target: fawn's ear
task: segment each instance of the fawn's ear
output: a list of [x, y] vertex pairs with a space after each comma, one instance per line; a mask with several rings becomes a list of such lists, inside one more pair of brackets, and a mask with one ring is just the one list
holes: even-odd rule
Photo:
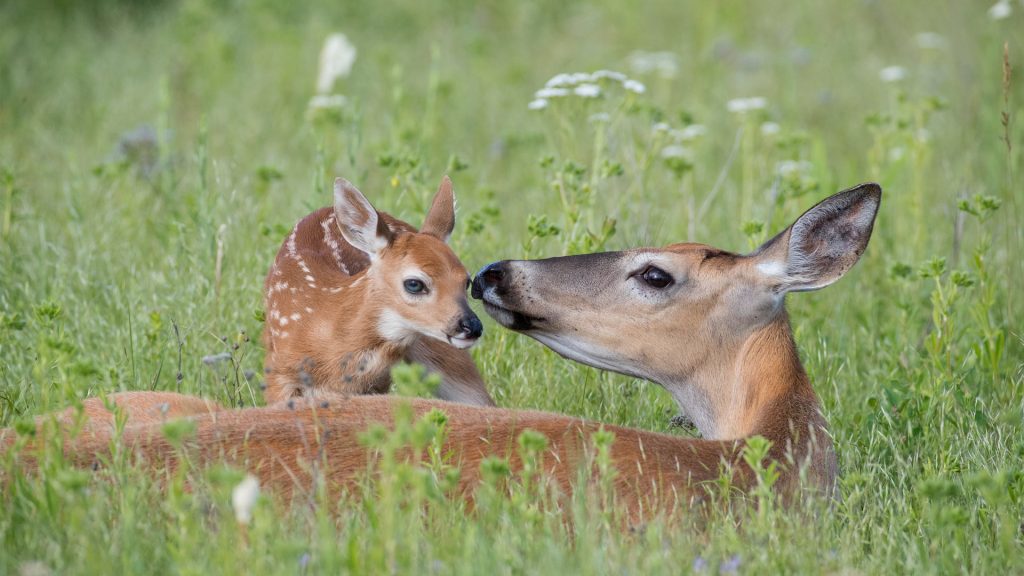
[[881, 187], [874, 183], [866, 183], [840, 192], [822, 201], [804, 213], [787, 229], [760, 247], [752, 256], [756, 261], [757, 269], [762, 273], [774, 292], [807, 291], [825, 287], [839, 279], [856, 263], [868, 244], [881, 198]]
[[447, 243], [455, 225], [455, 198], [450, 178], [446, 174], [443, 178], [422, 226], [419, 232], [434, 236]]
[[346, 241], [353, 246], [373, 257], [389, 244], [392, 238], [392, 234], [375, 209], [355, 186], [343, 178], [336, 178], [334, 188], [334, 211], [341, 233]]

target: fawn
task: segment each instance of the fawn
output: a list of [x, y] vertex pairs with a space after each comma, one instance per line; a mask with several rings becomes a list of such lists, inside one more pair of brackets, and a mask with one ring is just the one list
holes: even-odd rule
[[[309, 491], [317, 474], [323, 474], [332, 488], [352, 487], [367, 464], [368, 450], [357, 438], [370, 423], [391, 421], [398, 402], [409, 402], [417, 415], [439, 408], [448, 415], [444, 452], [461, 468], [460, 487], [469, 498], [480, 477], [480, 462], [489, 455], [508, 456], [514, 468], [522, 465], [514, 451], [518, 434], [530, 428], [549, 439], [540, 466], [566, 492], [573, 490], [580, 466], [585, 466], [591, 435], [602, 428], [616, 434], [610, 450], [616, 496], [635, 520], [703, 497], [704, 483], [718, 479], [726, 470], [734, 487], [750, 490], [758, 480], [742, 455], [748, 438], [759, 434], [772, 442], [768, 457], [779, 463], [773, 490], [788, 501], [805, 488], [819, 494], [833, 495], [837, 471], [836, 456], [819, 401], [800, 362], [784, 304], [786, 293], [819, 289], [836, 281], [856, 263], [868, 244], [881, 198], [881, 188], [866, 183], [823, 200], [750, 255], [739, 255], [696, 243], [529, 261], [501, 261], [485, 267], [473, 281], [473, 294], [500, 324], [533, 337], [570, 360], [654, 381], [668, 389], [705, 438], [693, 439], [596, 423], [557, 414], [460, 405], [428, 400], [368, 396], [288, 408], [281, 405], [192, 416], [198, 430], [194, 441], [203, 462], [226, 457], [249, 468], [262, 482], [285, 494]], [[181, 454], [154, 425], [146, 423], [125, 428], [124, 439], [149, 466], [174, 466]], [[99, 466], [112, 434], [102, 429], [83, 434], [66, 445], [65, 453], [81, 466]], [[13, 445], [12, 433], [0, 433], [0, 444]]]
[[360, 394], [388, 392], [390, 385], [390, 369], [398, 360], [418, 362], [443, 376], [437, 395], [443, 399], [481, 405], [494, 404], [467, 349], [482, 335], [482, 324], [468, 305], [466, 293], [470, 276], [446, 243], [455, 225], [455, 200], [450, 179], [445, 175], [420, 230], [385, 213], [377, 212], [358, 189], [340, 177], [334, 184], [334, 206], [317, 210], [298, 222], [282, 246], [265, 280], [265, 321], [263, 339], [267, 352], [265, 401], [272, 403], [300, 396], [321, 396], [334, 393]]

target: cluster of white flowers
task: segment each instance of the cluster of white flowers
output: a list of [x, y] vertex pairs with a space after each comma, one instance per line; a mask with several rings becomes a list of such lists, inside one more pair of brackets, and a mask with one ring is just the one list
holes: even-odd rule
[[690, 124], [682, 128], [673, 128], [668, 124], [664, 122], [660, 122], [653, 125], [652, 130], [656, 133], [667, 135], [671, 143], [663, 147], [660, 152], [660, 156], [665, 159], [672, 159], [677, 158], [681, 159], [692, 160], [694, 156], [693, 150], [687, 147], [687, 143], [691, 143], [706, 134], [706, 127], [700, 124]]
[[745, 98], [737, 98], [729, 100], [726, 106], [728, 111], [739, 114], [745, 114], [752, 111], [761, 110], [767, 107], [767, 100], [762, 97], [749, 97]]
[[664, 78], [672, 78], [676, 76], [678, 72], [678, 62], [674, 53], [670, 52], [654, 52], [634, 51], [628, 58], [629, 65], [632, 70], [637, 73], [642, 74], [653, 72]]
[[677, 158], [689, 160], [693, 160], [693, 153], [690, 149], [678, 144], [674, 144], [663, 147], [660, 153], [661, 157], [666, 159]]
[[334, 109], [343, 107], [347, 101], [343, 95], [331, 93], [337, 80], [349, 76], [356, 57], [356, 49], [343, 33], [333, 33], [326, 39], [319, 57], [319, 70], [317, 80], [316, 94], [310, 101], [308, 106], [312, 109]]
[[805, 160], [785, 160], [776, 164], [776, 173], [781, 177], [786, 178], [805, 175], [813, 169], [813, 165], [809, 162]]
[[677, 143], [694, 141], [706, 134], [706, 127], [700, 124], [691, 124], [679, 129], [672, 128], [668, 123], [660, 122], [653, 125], [652, 130], [657, 133], [667, 134], [670, 139]]
[[761, 124], [760, 129], [761, 134], [766, 137], [771, 137], [777, 135], [781, 130], [780, 125], [775, 122], [767, 121]]
[[890, 83], [894, 83], [903, 80], [906, 76], [906, 69], [900, 66], [889, 66], [880, 70], [879, 77], [883, 82]]
[[638, 94], [644, 93], [646, 88], [643, 84], [630, 78], [623, 73], [609, 70], [599, 70], [592, 73], [559, 73], [547, 81], [544, 87], [534, 93], [534, 99], [526, 106], [530, 110], [541, 110], [547, 108], [551, 99], [573, 96], [590, 99], [602, 96], [603, 92], [602, 84], [619, 83], [624, 90]]
[[998, 2], [990, 7], [988, 11], [988, 16], [993, 20], [1002, 20], [1007, 18], [1011, 15], [1013, 10], [1009, 0], [999, 0]]

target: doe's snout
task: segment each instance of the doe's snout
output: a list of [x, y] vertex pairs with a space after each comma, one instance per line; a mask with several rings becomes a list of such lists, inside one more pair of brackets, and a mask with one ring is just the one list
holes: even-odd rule
[[471, 294], [474, 299], [482, 299], [484, 291], [488, 289], [492, 289], [499, 295], [503, 294], [507, 292], [509, 277], [507, 267], [508, 261], [498, 261], [490, 264], [481, 269], [473, 280]]

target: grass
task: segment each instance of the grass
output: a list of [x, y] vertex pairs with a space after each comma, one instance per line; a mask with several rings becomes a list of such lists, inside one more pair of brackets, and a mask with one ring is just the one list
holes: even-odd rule
[[[115, 447], [107, 479], [68, 468], [54, 453], [39, 477], [14, 477], [0, 497], [0, 573], [336, 573], [340, 572], [531, 573], [1024, 573], [1024, 360], [1021, 250], [1022, 83], [1024, 56], [1019, 5], [1007, 19], [991, 20], [984, 5], [954, 2], [659, 2], [389, 2], [309, 6], [265, 1], [4, 2], [0, 18], [0, 425], [9, 426], [91, 395], [137, 389], [179, 390], [242, 406], [256, 403], [263, 356], [258, 341], [262, 278], [285, 233], [298, 218], [330, 201], [328, 182], [338, 174], [355, 182], [379, 208], [418, 223], [442, 173], [453, 175], [461, 212], [452, 244], [470, 270], [505, 257], [534, 257], [695, 239], [742, 252], [772, 234], [821, 197], [864, 180], [878, 180], [886, 191], [874, 238], [861, 263], [835, 287], [789, 298], [796, 337], [834, 433], [842, 471], [840, 502], [816, 513], [785, 511], [769, 500], [720, 506], [706, 518], [666, 519], [625, 535], [588, 495], [558, 504], [578, 511], [575, 525], [565, 526], [541, 484], [529, 477], [512, 479], [511, 497], [499, 497], [500, 461], [474, 513], [444, 493], [445, 463], [422, 469], [386, 461], [362, 499], [311, 497], [309, 505], [288, 508], [262, 497], [247, 528], [234, 522], [229, 500], [239, 469], [183, 470], [157, 482], [132, 469]], [[674, 404], [657, 386], [566, 362], [538, 344], [489, 323], [475, 356], [499, 405], [547, 410], [666, 432]], [[527, 110], [534, 92], [556, 73], [618, 69], [646, 85], [642, 95], [603, 83], [601, 98], [555, 97], [544, 110]], [[334, 87], [348, 102], [339, 109], [310, 110], [321, 43], [339, 29], [359, 48], [353, 72]], [[630, 55], [637, 50], [672, 52], [675, 75], [633, 71]], [[743, 114], [727, 111], [728, 100], [763, 96], [767, 106]], [[202, 357], [230, 352], [231, 367], [209, 368]], [[902, 66], [905, 78], [884, 83], [880, 70]], [[398, 433], [380, 440], [385, 447], [411, 439]]]

